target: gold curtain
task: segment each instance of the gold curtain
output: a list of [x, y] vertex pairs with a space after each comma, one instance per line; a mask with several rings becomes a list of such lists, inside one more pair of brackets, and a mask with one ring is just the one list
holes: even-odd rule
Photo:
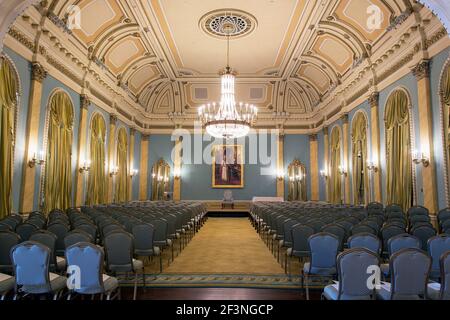
[[14, 113], [17, 102], [17, 80], [9, 63], [3, 58], [1, 58], [0, 69], [0, 153], [0, 220], [11, 213], [12, 193], [12, 178], [13, 148], [14, 126]]
[[70, 97], [65, 93], [61, 91], [54, 94], [50, 102], [47, 155], [46, 164], [46, 174], [44, 211], [47, 213], [54, 209], [58, 209], [65, 210], [71, 206], [72, 190], [72, 165], [71, 161], [72, 155], [73, 123], [74, 118], [73, 107]]
[[128, 173], [127, 158], [128, 144], [127, 139], [128, 139], [126, 130], [122, 127], [119, 131], [117, 141], [117, 149], [116, 158], [117, 164], [119, 171], [116, 177], [115, 188], [116, 194], [115, 201], [119, 203], [128, 201]]
[[445, 119], [444, 129], [446, 142], [447, 162], [447, 169], [450, 173], [450, 109], [450, 66], [447, 66], [443, 76], [442, 89], [442, 101], [444, 110], [443, 114]]
[[410, 145], [410, 128], [409, 121], [408, 98], [405, 92], [401, 91], [395, 91], [389, 98], [386, 107], [385, 119], [386, 133], [386, 145], [387, 177], [387, 200], [388, 204], [400, 204], [405, 212], [412, 206], [412, 165]]
[[338, 204], [342, 203], [341, 178], [339, 171], [339, 168], [341, 164], [341, 137], [340, 132], [338, 128], [334, 128], [331, 135], [331, 161], [330, 192], [330, 199], [331, 203]]
[[353, 121], [352, 134], [352, 158], [353, 192], [354, 204], [360, 204], [360, 192], [363, 190], [364, 203], [368, 203], [367, 197], [369, 192], [368, 188], [367, 169], [366, 163], [367, 159], [367, 123], [366, 119], [362, 113], [359, 113]]
[[89, 173], [88, 187], [87, 204], [92, 205], [102, 204], [106, 203], [106, 194], [105, 155], [106, 129], [106, 122], [100, 114], [96, 114], [92, 120], [90, 138], [90, 153], [91, 167]]

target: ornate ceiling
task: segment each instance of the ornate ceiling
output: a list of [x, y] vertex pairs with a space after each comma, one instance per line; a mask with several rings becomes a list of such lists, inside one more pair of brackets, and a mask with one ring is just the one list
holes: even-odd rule
[[[112, 80], [133, 106], [128, 112], [132, 119], [153, 124], [144, 127], [163, 125], [170, 118], [194, 119], [198, 105], [219, 99], [219, 82], [218, 73], [226, 64], [226, 42], [217, 33], [222, 15], [234, 15], [240, 28], [231, 40], [231, 65], [238, 72], [237, 99], [251, 102], [259, 107], [262, 121], [269, 121], [276, 116], [300, 124], [305, 128], [315, 128], [326, 118], [328, 105], [340, 95], [344, 96], [336, 105], [348, 100], [348, 89], [353, 86], [353, 93], [364, 89], [354, 83], [373, 71], [377, 60], [387, 61], [386, 51], [393, 50], [386, 43], [394, 45], [404, 35], [405, 31], [398, 27], [410, 19], [410, 26], [426, 18], [412, 13], [426, 10], [411, 0], [329, 0], [325, 1], [297, 0], [145, 0], [52, 0], [27, 10], [25, 16], [36, 17], [36, 10], [65, 32], [65, 39], [58, 39], [59, 46], [76, 48], [85, 54], [87, 63], [80, 57], [76, 58], [94, 71], [90, 73], [108, 83], [110, 90], [119, 91], [111, 84]], [[64, 24], [70, 21], [74, 6], [80, 10], [80, 29], [64, 30]], [[373, 17], [373, 6], [379, 9], [379, 28], [370, 28]], [[428, 21], [433, 17], [429, 14]]]

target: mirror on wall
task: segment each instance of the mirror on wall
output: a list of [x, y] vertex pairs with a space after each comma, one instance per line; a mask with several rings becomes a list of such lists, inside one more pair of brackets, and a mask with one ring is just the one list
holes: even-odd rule
[[161, 159], [152, 167], [152, 201], [167, 200], [171, 200], [167, 198], [170, 196], [170, 180], [171, 170], [170, 166], [167, 162]]
[[288, 201], [307, 201], [307, 183], [306, 174], [307, 176], [306, 168], [299, 160], [295, 160], [288, 166], [288, 178], [289, 176], [288, 185]]

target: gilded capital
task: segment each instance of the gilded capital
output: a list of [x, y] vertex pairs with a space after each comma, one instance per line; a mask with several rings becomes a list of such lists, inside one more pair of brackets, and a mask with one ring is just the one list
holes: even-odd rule
[[316, 134], [311, 134], [309, 137], [310, 141], [313, 142], [314, 142], [318, 140], [318, 135]]
[[341, 118], [344, 124], [347, 124], [349, 121], [349, 115], [347, 114], [343, 114]]
[[430, 64], [429, 60], [422, 60], [419, 64], [414, 67], [412, 71], [417, 80], [420, 80], [424, 78], [428, 78], [430, 75]]
[[91, 102], [88, 96], [84, 94], [80, 96], [80, 108], [83, 109], [88, 109], [89, 106]]
[[110, 116], [110, 123], [111, 125], [115, 125], [116, 124], [118, 119], [117, 116], [118, 115], [112, 114]]
[[41, 82], [47, 77], [48, 73], [40, 63], [34, 62], [32, 65], [32, 80], [36, 81]]
[[328, 127], [324, 127], [323, 129], [323, 133], [324, 135], [328, 135], [329, 133], [329, 128]]
[[379, 94], [378, 92], [374, 92], [369, 96], [368, 101], [371, 108], [377, 108], [379, 105]]

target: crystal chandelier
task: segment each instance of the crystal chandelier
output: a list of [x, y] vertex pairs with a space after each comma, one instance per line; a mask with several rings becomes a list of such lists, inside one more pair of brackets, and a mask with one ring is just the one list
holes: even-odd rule
[[229, 45], [230, 35], [236, 27], [231, 21], [224, 21], [223, 30], [227, 31], [227, 66], [221, 76], [221, 99], [220, 103], [209, 103], [200, 107], [198, 111], [199, 117], [202, 124], [208, 134], [216, 138], [227, 139], [233, 139], [247, 136], [257, 117], [258, 110], [254, 105], [241, 103], [237, 104], [235, 100], [235, 74], [229, 66]]

